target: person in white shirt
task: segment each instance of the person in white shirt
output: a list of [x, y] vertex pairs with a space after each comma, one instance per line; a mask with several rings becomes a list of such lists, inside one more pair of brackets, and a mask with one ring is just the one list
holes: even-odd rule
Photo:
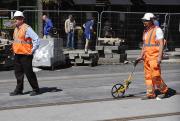
[[65, 31], [67, 35], [67, 42], [66, 47], [70, 49], [74, 49], [75, 48], [74, 45], [75, 47], [74, 42], [74, 35], [75, 27], [76, 23], [72, 15], [69, 15], [68, 19], [65, 21]]
[[[164, 34], [161, 28], [155, 25], [153, 21], [153, 20], [155, 17], [153, 13], [145, 13], [145, 14], [142, 19], [145, 29], [143, 35], [143, 45], [142, 50], [140, 56], [136, 59], [136, 63], [137, 62], [143, 59], [144, 63], [145, 83], [146, 85], [146, 96], [142, 98], [143, 100], [150, 99], [155, 99], [157, 95], [159, 98], [164, 98], [167, 96], [168, 92], [168, 88], [164, 81], [163, 80], [161, 74], [161, 68], [160, 66], [163, 54], [164, 41]], [[158, 95], [155, 92], [156, 89], [160, 91], [160, 94]]]

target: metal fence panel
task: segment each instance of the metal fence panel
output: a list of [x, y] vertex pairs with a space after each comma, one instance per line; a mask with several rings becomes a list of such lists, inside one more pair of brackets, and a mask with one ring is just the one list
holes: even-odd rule
[[[139, 43], [142, 42], [142, 33], [144, 28], [141, 20], [142, 16], [143, 18], [144, 12], [132, 12], [110, 11], [102, 11], [99, 18], [99, 13], [96, 11], [67, 11], [45, 10], [26, 10], [22, 13], [24, 13], [26, 22], [37, 32], [40, 37], [42, 37], [42, 32], [43, 22], [41, 18], [42, 15], [44, 14], [48, 15], [50, 19], [52, 19], [54, 26], [57, 28], [58, 32], [58, 38], [63, 38], [64, 42], [64, 46], [66, 46], [66, 35], [64, 31], [64, 23], [67, 18], [69, 14], [72, 14], [75, 18], [77, 26], [81, 26], [85, 23], [87, 18], [91, 16], [95, 19], [95, 22], [94, 29], [96, 33], [94, 38], [94, 42], [93, 46], [95, 46], [96, 42], [97, 36], [102, 37], [106, 36], [105, 35], [105, 30], [107, 25], [112, 27], [112, 37], [117, 37], [125, 39], [127, 45], [128, 45], [129, 49], [133, 48], [134, 49], [139, 48]], [[180, 35], [180, 13], [155, 13], [156, 16], [158, 16], [161, 27], [164, 31], [165, 37], [167, 39], [168, 45], [168, 49], [173, 51], [175, 47], [176, 48], [180, 47], [180, 41], [179, 43]], [[0, 30], [1, 32], [5, 32], [8, 36], [9, 39], [12, 39], [13, 29], [14, 28], [8, 27], [11, 23], [12, 22], [13, 14], [16, 10], [0, 10]], [[84, 42], [83, 37], [81, 38], [79, 31], [76, 31], [75, 37], [76, 41], [76, 48], [84, 48]], [[109, 21], [109, 25], [108, 25], [108, 21]]]
[[84, 48], [84, 44], [85, 40], [83, 39], [83, 35], [79, 30], [78, 28], [83, 28], [83, 24], [87, 21], [86, 20], [92, 17], [95, 21], [94, 22], [94, 26], [93, 28], [95, 32], [94, 31], [94, 36], [92, 45], [95, 46], [96, 42], [96, 38], [98, 30], [98, 26], [99, 16], [98, 12], [94, 11], [65, 11], [47, 10], [42, 10], [44, 11], [36, 10], [25, 10], [24, 13], [25, 17], [26, 15], [26, 20], [28, 24], [32, 26], [32, 28], [34, 28], [37, 33], [42, 36], [41, 32], [42, 32], [43, 21], [41, 19], [42, 15], [45, 14], [51, 19], [55, 28], [57, 29], [58, 33], [58, 38], [63, 38], [64, 42], [64, 48], [66, 45], [66, 34], [64, 30], [64, 25], [65, 21], [71, 13], [75, 19], [77, 28], [77, 29], [75, 32], [75, 44], [76, 48], [80, 49]]
[[[110, 11], [103, 11], [100, 15], [100, 22], [99, 37], [103, 37], [106, 36], [107, 26], [108, 26], [113, 29], [111, 31], [112, 37], [117, 37], [121, 38], [125, 40], [127, 45], [129, 49], [134, 49], [139, 48], [139, 43], [143, 42], [142, 41], [142, 37], [143, 29], [144, 29], [143, 24], [141, 20], [144, 14], [144, 12], [130, 12]], [[168, 49], [171, 50], [176, 47], [180, 47], [180, 41], [179, 43], [180, 33], [179, 35], [180, 29], [179, 31], [180, 27], [180, 13], [173, 14], [167, 13], [154, 13], [158, 18], [159, 23], [160, 21], [160, 26], [164, 31], [166, 41], [167, 39], [168, 45]]]
[[12, 39], [12, 37], [15, 25], [15, 21], [11, 18], [13, 18], [13, 14], [15, 10], [0, 10], [0, 68], [4, 69], [7, 68], [11, 68], [13, 65], [14, 57], [12, 56], [14, 56], [12, 52], [11, 45], [13, 37]]
[[13, 12], [14, 14], [15, 10], [0, 10], [0, 34], [1, 38], [5, 38], [11, 40], [12, 40], [12, 36], [14, 27], [13, 25], [14, 23], [13, 16]]

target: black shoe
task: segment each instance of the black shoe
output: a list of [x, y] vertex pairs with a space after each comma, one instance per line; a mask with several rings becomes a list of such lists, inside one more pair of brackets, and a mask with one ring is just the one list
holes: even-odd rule
[[169, 93], [167, 92], [163, 94], [160, 94], [157, 96], [158, 98], [163, 99], [169, 97]]
[[23, 93], [21, 92], [13, 91], [15, 92], [10, 92], [10, 94], [8, 95], [12, 96], [23, 95]]
[[85, 54], [88, 54], [88, 50], [85, 50]]
[[35, 96], [40, 94], [40, 93], [39, 89], [38, 91], [36, 90], [32, 90], [34, 91], [30, 92], [30, 96]]
[[167, 94], [168, 92], [168, 95], [169, 97], [175, 95], [177, 93], [176, 90], [169, 88]]
[[162, 99], [166, 97], [166, 94], [161, 94], [157, 96], [158, 98]]
[[140, 99], [143, 100], [155, 99], [155, 97], [145, 96]]
[[170, 97], [171, 96], [174, 94], [176, 94], [176, 91], [169, 88], [168, 89], [166, 93], [160, 93], [157, 97], [161, 99]]

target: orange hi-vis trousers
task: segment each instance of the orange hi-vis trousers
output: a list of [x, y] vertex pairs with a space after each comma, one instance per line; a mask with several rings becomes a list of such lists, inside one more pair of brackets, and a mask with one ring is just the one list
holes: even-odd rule
[[161, 70], [160, 66], [157, 62], [157, 59], [149, 60], [150, 59], [145, 59], [144, 62], [144, 68], [145, 78], [145, 82], [147, 90], [147, 96], [149, 97], [153, 97], [157, 96], [155, 95], [155, 91], [156, 87], [161, 93], [165, 93], [169, 90], [168, 89], [167, 85], [166, 85], [161, 77]]

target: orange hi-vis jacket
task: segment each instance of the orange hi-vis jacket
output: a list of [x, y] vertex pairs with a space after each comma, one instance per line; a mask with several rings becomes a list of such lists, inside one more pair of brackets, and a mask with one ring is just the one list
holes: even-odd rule
[[144, 55], [146, 59], [150, 60], [158, 58], [159, 52], [159, 43], [160, 42], [156, 41], [156, 29], [159, 27], [154, 26], [149, 29], [150, 30], [144, 31], [143, 36], [144, 46], [143, 44], [144, 48], [143, 48], [144, 50]]
[[24, 23], [25, 24], [23, 24], [20, 26], [15, 28], [13, 36], [14, 39], [12, 47], [15, 54], [31, 55], [32, 53], [32, 46], [33, 48], [32, 40], [31, 38], [27, 38], [25, 37], [27, 29], [29, 26], [30, 25], [28, 25]]

